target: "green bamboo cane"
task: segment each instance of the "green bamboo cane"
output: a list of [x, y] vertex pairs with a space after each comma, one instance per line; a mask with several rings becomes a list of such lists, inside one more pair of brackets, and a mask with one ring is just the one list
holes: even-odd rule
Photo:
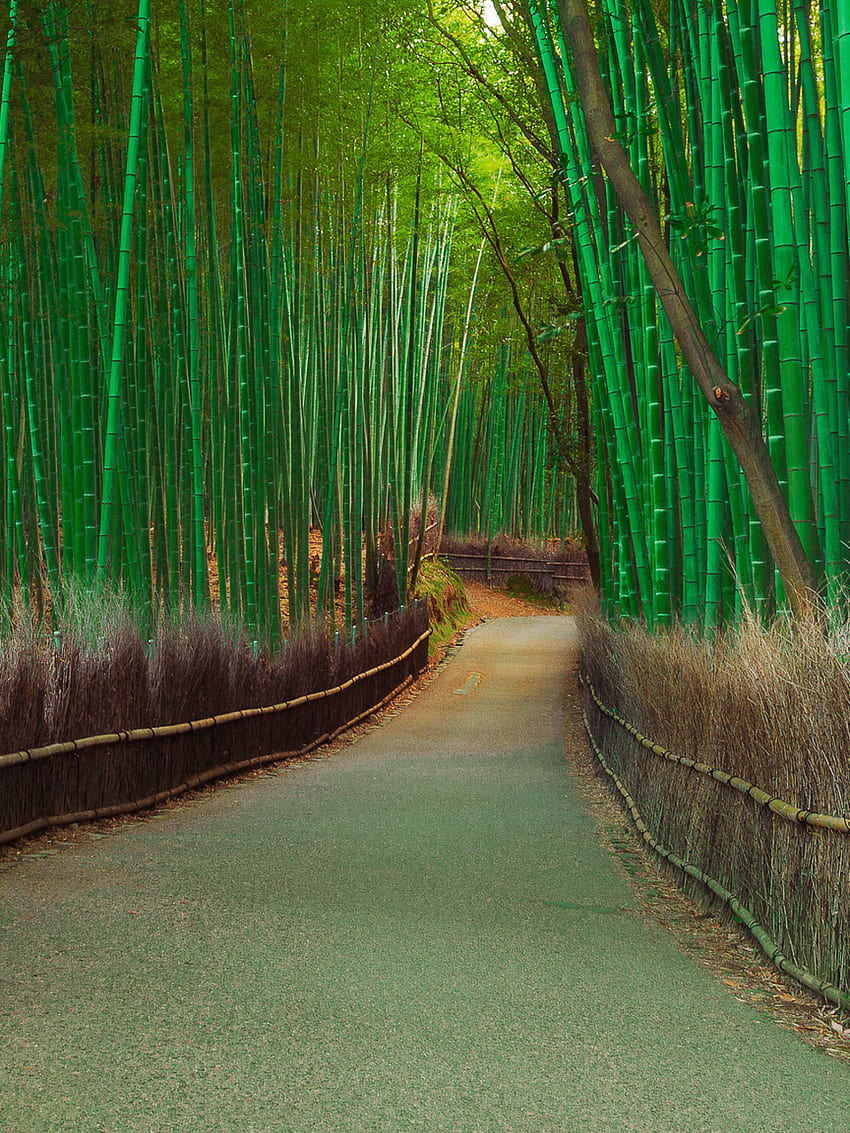
[[203, 411], [200, 366], [198, 263], [196, 223], [193, 71], [188, 9], [185, 0], [179, 0], [183, 96], [184, 142], [183, 154], [184, 234], [185, 281], [187, 312], [188, 374], [191, 418], [192, 522], [193, 538], [193, 593], [196, 604], [201, 606], [208, 600], [202, 440], [202, 415]]
[[54, 509], [51, 502], [51, 493], [53, 486], [48, 477], [45, 466], [45, 447], [43, 442], [42, 410], [36, 386], [32, 320], [28, 284], [23, 281], [23, 266], [28, 261], [21, 237], [23, 226], [19, 203], [15, 201], [11, 227], [14, 237], [14, 261], [18, 266], [19, 273], [11, 299], [10, 316], [20, 329], [18, 347], [24, 378], [28, 433], [32, 464], [39, 528], [49, 586], [52, 593], [60, 593], [61, 583]]
[[142, 106], [146, 82], [149, 47], [150, 0], [139, 0], [133, 82], [133, 98], [129, 132], [117, 284], [116, 285], [103, 464], [103, 479], [98, 540], [97, 572], [99, 580], [104, 581], [110, 562], [115, 507], [121, 420], [121, 395], [133, 232], [137, 167], [141, 138]]
[[17, 21], [17, 0], [10, 0], [9, 11], [9, 26], [7, 32], [4, 57], [2, 85], [0, 89], [0, 218], [2, 218], [2, 211], [6, 162], [9, 145], [9, 116]]

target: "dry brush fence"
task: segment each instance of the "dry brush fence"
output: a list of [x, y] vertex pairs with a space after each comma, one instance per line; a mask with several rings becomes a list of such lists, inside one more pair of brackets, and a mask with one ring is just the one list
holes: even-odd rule
[[[411, 681], [427, 664], [429, 628], [426, 604], [419, 602], [371, 626], [368, 633], [334, 648], [326, 637], [312, 636], [293, 641], [277, 663], [255, 657], [248, 643], [233, 648], [217, 625], [200, 623], [179, 634], [164, 634], [149, 657], [130, 626], [110, 642], [107, 655], [94, 656], [72, 641], [53, 657], [27, 646], [6, 657], [0, 682], [0, 735], [6, 755], [0, 756], [0, 842], [8, 842], [48, 827], [112, 816], [147, 808], [208, 781], [271, 762], [304, 754], [370, 715]], [[62, 720], [71, 725], [64, 733], [84, 737], [63, 742], [45, 743]], [[118, 712], [124, 727], [114, 730]]]
[[445, 539], [441, 551], [441, 556], [461, 578], [502, 587], [513, 577], [520, 576], [526, 578], [534, 590], [546, 594], [565, 593], [568, 589], [589, 584], [588, 564], [584, 552], [578, 545], [568, 544], [556, 552], [521, 545], [515, 546], [497, 541], [484, 545]]
[[850, 733], [850, 675], [833, 641], [817, 631], [786, 634], [779, 625], [767, 633], [749, 623], [709, 644], [679, 631], [651, 635], [636, 627], [617, 630], [586, 610], [581, 613], [584, 710], [593, 748], [631, 811], [644, 840], [686, 874], [685, 887], [704, 897], [706, 887], [723, 900], [778, 967], [832, 1002], [850, 1008], [850, 766], [847, 756]]

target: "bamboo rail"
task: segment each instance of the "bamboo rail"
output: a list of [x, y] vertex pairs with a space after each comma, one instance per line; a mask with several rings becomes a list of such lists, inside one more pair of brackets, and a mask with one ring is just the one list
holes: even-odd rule
[[616, 723], [642, 746], [668, 761], [677, 763], [694, 772], [705, 775], [744, 794], [781, 817], [795, 823], [843, 833], [850, 833], [850, 818], [822, 813], [796, 807], [747, 781], [722, 770], [674, 753], [640, 733], [635, 726], [629, 723], [601, 701], [592, 683], [586, 675], [580, 672], [579, 680], [587, 689], [600, 711]]
[[98, 735], [42, 746], [0, 756], [0, 768], [94, 748], [170, 737], [202, 731], [221, 725], [284, 712], [312, 702], [336, 695], [371, 677], [383, 672], [407, 659], [430, 635], [430, 629], [422, 633], [410, 647], [397, 657], [356, 675], [339, 685], [329, 689], [303, 695], [281, 703], [255, 708], [239, 710], [202, 719], [183, 723], [120, 731], [116, 733]]
[[651, 849], [679, 870], [703, 884], [716, 896], [725, 903], [758, 943], [764, 953], [779, 970], [810, 990], [819, 994], [828, 1001], [845, 1010], [850, 1008], [850, 996], [839, 988], [796, 965], [785, 956], [779, 945], [769, 934], [748, 908], [714, 878], [687, 862], [672, 851], [658, 842], [646, 825], [634, 800], [620, 779], [609, 765], [594, 739], [586, 714], [582, 708], [583, 722], [593, 751], [604, 772], [612, 781], [623, 799], [641, 837]]
[[0, 832], [0, 845], [29, 836], [49, 827], [74, 824], [130, 814], [160, 805], [170, 799], [218, 779], [278, 762], [289, 762], [304, 757], [317, 748], [331, 742], [344, 732], [354, 727], [382, 708], [409, 687], [416, 677], [410, 675], [379, 702], [332, 731], [322, 735], [296, 751], [271, 753], [221, 765], [191, 777], [178, 785], [142, 799], [111, 806], [37, 819], [13, 829]]
[[555, 562], [527, 557], [496, 554], [489, 557], [483, 554], [464, 552], [445, 552], [440, 555], [460, 574], [484, 574], [488, 579], [494, 574], [513, 572], [531, 576], [540, 575], [551, 578], [555, 582], [587, 582], [589, 577], [587, 571], [579, 564]]
[[[428, 641], [431, 630], [426, 628], [409, 647], [395, 657], [360, 673], [333, 687], [299, 696], [277, 704], [234, 711], [184, 723], [126, 730], [41, 746], [0, 756], [0, 769], [39, 762], [54, 756], [72, 755], [98, 748], [172, 738], [207, 731], [219, 726], [281, 713], [337, 695], [404, 662]], [[302, 757], [366, 719], [407, 688], [415, 677], [410, 674], [379, 701], [336, 728], [310, 741], [307, 745], [294, 751], [276, 751], [218, 765], [187, 778], [176, 785], [138, 799], [56, 815], [42, 816], [0, 832], [0, 844], [8, 843], [50, 827], [125, 815], [158, 805], [174, 797], [214, 780], [276, 762]]]

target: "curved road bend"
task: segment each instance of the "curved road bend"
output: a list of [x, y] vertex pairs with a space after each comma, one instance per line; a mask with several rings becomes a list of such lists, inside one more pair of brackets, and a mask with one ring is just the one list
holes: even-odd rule
[[576, 635], [570, 618], [496, 620], [478, 629], [432, 685], [405, 711], [330, 760], [305, 764], [184, 805], [114, 834], [25, 862], [0, 875], [2, 1041], [0, 1045], [0, 1132], [7, 1133], [277, 1133], [281, 1131], [519, 1133], [850, 1131], [850, 1068], [830, 1060], [739, 1002], [642, 916], [614, 861], [597, 845], [593, 823], [573, 789], [564, 756], [564, 686]]

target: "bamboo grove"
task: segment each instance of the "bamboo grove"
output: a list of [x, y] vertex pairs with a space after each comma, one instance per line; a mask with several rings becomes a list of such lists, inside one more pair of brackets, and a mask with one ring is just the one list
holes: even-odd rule
[[[847, 216], [850, 175], [850, 12], [844, 0], [675, 0], [662, 8], [648, 0], [601, 0], [592, 6], [602, 70], [613, 101], [617, 131], [639, 180], [659, 209], [673, 256], [712, 348], [761, 416], [769, 451], [806, 552], [833, 597], [841, 588], [850, 544], [850, 417], [848, 413], [848, 305], [850, 286]], [[738, 465], [683, 363], [628, 222], [608, 182], [599, 176], [591, 155], [571, 57], [554, 1], [532, 0], [528, 10], [558, 137], [559, 177], [570, 206], [571, 232], [587, 324], [594, 385], [604, 592], [611, 609], [663, 623], [675, 615], [709, 624], [736, 617], [744, 600], [766, 614], [783, 607], [783, 595]]]
[[[291, 153], [325, 146], [325, 139], [296, 134], [290, 124], [285, 13], [281, 13], [276, 95], [258, 94], [248, 17], [239, 0], [229, 3], [225, 36], [209, 40], [204, 0], [158, 14], [141, 0], [120, 54], [106, 52], [62, 0], [27, 7], [27, 21], [10, 0], [0, 103], [0, 452], [5, 480], [0, 522], [0, 586], [41, 610], [73, 584], [119, 587], [142, 613], [214, 604], [243, 621], [252, 637], [274, 645], [286, 623], [296, 627], [311, 618], [357, 626], [375, 609], [376, 580], [390, 573], [392, 602], [404, 604], [421, 541], [415, 519], [446, 483], [450, 530], [544, 536], [570, 522], [566, 478], [547, 469], [547, 416], [540, 399], [517, 375], [524, 366], [521, 352], [504, 345], [458, 385], [465, 306], [448, 302], [457, 202], [447, 195], [401, 201], [388, 180], [381, 189], [367, 169], [375, 78], [361, 120], [353, 167], [334, 175], [315, 161], [298, 168]], [[211, 114], [211, 83], [229, 81], [224, 116]], [[166, 41], [177, 85], [163, 79]]]

